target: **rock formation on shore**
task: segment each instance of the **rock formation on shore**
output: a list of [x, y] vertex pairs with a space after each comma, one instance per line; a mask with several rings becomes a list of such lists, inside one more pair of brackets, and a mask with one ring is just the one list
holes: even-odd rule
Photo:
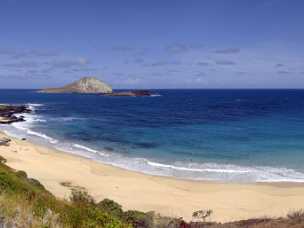
[[24, 121], [24, 117], [22, 116], [18, 116], [18, 117], [14, 114], [28, 113], [32, 111], [28, 108], [29, 107], [23, 105], [21, 106], [4, 105], [0, 105], [0, 124], [11, 124], [9, 123]]
[[104, 93], [102, 94], [112, 93], [112, 87], [107, 84], [93, 77], [84, 77], [77, 81], [59, 88], [49, 88], [40, 90], [40, 92], [47, 93]]

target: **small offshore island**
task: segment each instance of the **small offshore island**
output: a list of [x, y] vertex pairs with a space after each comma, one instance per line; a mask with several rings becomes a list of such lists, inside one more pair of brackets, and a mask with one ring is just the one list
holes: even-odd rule
[[146, 96], [150, 96], [154, 95], [150, 91], [146, 90], [135, 90], [119, 92], [113, 92], [113, 90], [111, 86], [104, 82], [94, 77], [83, 77], [77, 81], [59, 88], [49, 88], [43, 89], [37, 92], [46, 93], [69, 93], [90, 94], [95, 94], [107, 96], [126, 96], [131, 97]]

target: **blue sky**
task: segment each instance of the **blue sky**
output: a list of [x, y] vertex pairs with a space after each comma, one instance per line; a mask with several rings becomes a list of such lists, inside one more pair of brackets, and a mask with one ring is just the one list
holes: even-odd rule
[[0, 88], [36, 88], [62, 85], [85, 76], [94, 76], [109, 83], [115, 88], [304, 88], [304, 1], [300, 0], [171, 0], [119, 0], [0, 0]]

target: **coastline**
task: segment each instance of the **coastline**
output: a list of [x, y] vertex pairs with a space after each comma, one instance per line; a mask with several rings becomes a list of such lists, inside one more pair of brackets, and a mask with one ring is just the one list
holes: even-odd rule
[[144, 211], [149, 211], [153, 210], [167, 216], [182, 217], [187, 220], [191, 219], [192, 212], [202, 209], [212, 209], [214, 213], [210, 219], [223, 222], [257, 217], [272, 216], [270, 217], [284, 216], [289, 212], [303, 207], [304, 197], [304, 184], [298, 183], [262, 183], [242, 184], [184, 180], [167, 177], [153, 176], [126, 170], [97, 162], [89, 159], [31, 143], [8, 136], [0, 131], [0, 136], [7, 137], [12, 140], [9, 146], [0, 146], [0, 155], [6, 158], [9, 166], [15, 169], [25, 171], [31, 177], [37, 179], [51, 192], [58, 197], [67, 198], [70, 192], [69, 188], [59, 184], [63, 182], [69, 182], [73, 185], [85, 187], [92, 196], [98, 201], [108, 197], [120, 203], [126, 209], [134, 209]]

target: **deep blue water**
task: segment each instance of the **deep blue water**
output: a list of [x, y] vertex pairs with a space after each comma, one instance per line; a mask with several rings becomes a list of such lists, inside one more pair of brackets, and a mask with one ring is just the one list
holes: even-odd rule
[[95, 95], [57, 94], [44, 94], [29, 90], [0, 90], [0, 103], [29, 104], [35, 109], [34, 113], [26, 116], [27, 122], [1, 128], [16, 136], [30, 138], [31, 140], [85, 156], [121, 167], [158, 175], [174, 176], [184, 178], [229, 181], [304, 181], [304, 90], [160, 90], [154, 91], [162, 96], [151, 97], [106, 97]]

